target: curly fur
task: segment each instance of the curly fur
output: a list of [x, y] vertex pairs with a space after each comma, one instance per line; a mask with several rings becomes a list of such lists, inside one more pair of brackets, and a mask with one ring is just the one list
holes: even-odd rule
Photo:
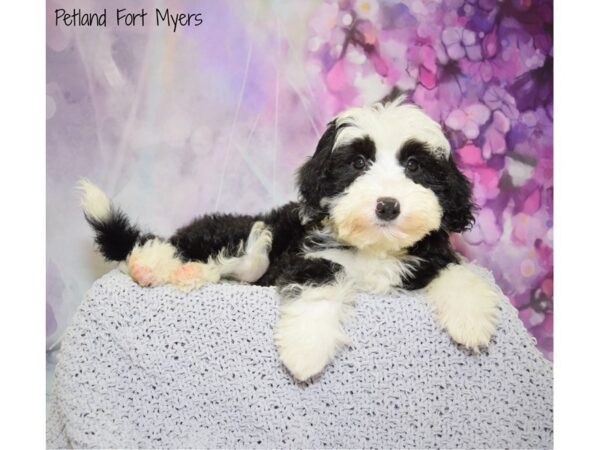
[[[142, 232], [90, 182], [82, 182], [84, 215], [96, 233], [96, 244], [107, 259], [117, 261], [128, 259], [132, 277], [143, 286], [171, 282], [182, 288], [192, 288], [224, 278], [278, 287], [282, 300], [281, 318], [275, 329], [275, 341], [284, 363], [296, 378], [304, 380], [320, 372], [341, 346], [348, 342], [342, 327], [351, 315], [349, 308], [357, 291], [391, 293], [395, 290], [428, 288], [429, 300], [442, 324], [458, 342], [475, 349], [488, 343], [495, 326], [497, 298], [483, 280], [460, 270], [459, 259], [450, 246], [449, 233], [465, 231], [474, 221], [470, 183], [454, 163], [448, 142], [440, 126], [414, 105], [406, 105], [400, 97], [363, 108], [353, 108], [342, 113], [328, 124], [313, 155], [300, 167], [297, 177], [299, 200], [257, 216], [216, 214], [200, 217], [165, 240]], [[375, 208], [381, 198], [392, 199], [399, 205], [393, 214], [383, 215]]]

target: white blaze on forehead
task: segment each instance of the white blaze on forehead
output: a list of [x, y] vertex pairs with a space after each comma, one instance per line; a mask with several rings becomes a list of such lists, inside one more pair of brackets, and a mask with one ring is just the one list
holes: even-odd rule
[[396, 101], [383, 105], [378, 103], [371, 107], [353, 108], [342, 113], [336, 117], [337, 127], [342, 126], [336, 137], [334, 148], [338, 147], [359, 138], [368, 136], [373, 140], [378, 153], [391, 153], [395, 156], [404, 143], [410, 140], [417, 140], [424, 143], [436, 157], [448, 158], [450, 151], [450, 145], [443, 133], [439, 124], [433, 120], [419, 108], [415, 105], [409, 104], [401, 104], [405, 97], [400, 97]]

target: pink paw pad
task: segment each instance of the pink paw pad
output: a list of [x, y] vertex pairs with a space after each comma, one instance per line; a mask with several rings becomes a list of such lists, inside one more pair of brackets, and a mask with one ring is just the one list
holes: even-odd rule
[[195, 262], [190, 262], [184, 264], [170, 274], [170, 283], [183, 287], [188, 286], [192, 287], [194, 283], [202, 280], [204, 273], [203, 264]]
[[152, 285], [157, 284], [157, 280], [150, 268], [141, 264], [134, 259], [130, 259], [128, 262], [128, 266], [129, 272], [133, 280], [138, 284], [143, 287], [151, 286]]

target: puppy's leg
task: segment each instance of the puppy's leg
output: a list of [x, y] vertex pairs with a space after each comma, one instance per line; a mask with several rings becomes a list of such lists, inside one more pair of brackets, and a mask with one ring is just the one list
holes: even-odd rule
[[185, 263], [170, 275], [170, 282], [181, 289], [188, 290], [199, 287], [208, 282], [216, 282], [224, 276], [228, 275], [227, 268], [221, 264], [220, 258], [234, 258], [241, 255], [245, 248], [245, 243], [250, 241], [249, 237], [256, 236], [252, 231], [255, 223], [260, 221], [260, 217], [244, 215], [218, 214], [212, 214], [197, 218], [188, 225], [179, 229], [170, 239], [171, 244], [176, 247], [178, 254]]
[[184, 263], [169, 274], [169, 282], [181, 290], [188, 291], [202, 287], [205, 283], [217, 283], [220, 279], [220, 273], [217, 265], [210, 261], [206, 263], [193, 261]]
[[245, 243], [241, 244], [238, 252], [238, 256], [228, 257], [221, 254], [216, 258], [216, 263], [222, 276], [251, 283], [255, 282], [262, 277], [269, 267], [269, 254], [271, 247], [272, 235], [265, 223], [260, 220], [254, 223]]
[[329, 284], [318, 286], [302, 285], [292, 285], [285, 287], [281, 290], [282, 302], [280, 309], [280, 316], [275, 329], [275, 341], [281, 360], [296, 379], [303, 381], [321, 372], [324, 368], [333, 358], [339, 348], [350, 342], [344, 331], [343, 326], [352, 313], [352, 304], [354, 300], [354, 294], [350, 285], [342, 281], [335, 281]]
[[[191, 261], [180, 266], [170, 275], [169, 281], [180, 289], [189, 290], [197, 288], [208, 282], [216, 282], [223, 278], [230, 278], [251, 283], [257, 281], [265, 273], [269, 266], [269, 253], [271, 246], [272, 234], [263, 221], [255, 221], [247, 236], [238, 242], [237, 249], [232, 250], [233, 245], [230, 243], [224, 247], [215, 249], [213, 254], [208, 257], [206, 262]], [[227, 220], [223, 219], [223, 227], [227, 227]], [[197, 228], [194, 232], [200, 232]]]
[[177, 255], [177, 249], [171, 244], [159, 238], [153, 238], [141, 243], [136, 244], [126, 260], [126, 264], [127, 270], [131, 277], [141, 286], [148, 286], [164, 284], [168, 281], [171, 273], [182, 265], [182, 262]]
[[462, 265], [456, 264], [451, 264], [441, 271], [437, 277], [426, 287], [426, 299], [433, 308], [441, 325], [456, 342], [474, 350], [487, 346], [496, 329], [499, 318], [498, 306], [501, 299], [499, 294], [490, 283], [479, 275], [474, 273]]

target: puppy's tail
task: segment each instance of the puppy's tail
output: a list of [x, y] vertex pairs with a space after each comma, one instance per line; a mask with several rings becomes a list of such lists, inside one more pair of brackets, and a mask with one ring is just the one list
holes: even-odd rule
[[116, 261], [121, 261], [125, 260], [134, 247], [141, 234], [140, 230], [135, 226], [131, 225], [129, 220], [123, 212], [114, 206], [105, 193], [87, 179], [81, 179], [76, 187], [81, 191], [81, 204], [86, 220], [91, 226], [95, 232], [95, 241], [101, 253], [107, 260]]

